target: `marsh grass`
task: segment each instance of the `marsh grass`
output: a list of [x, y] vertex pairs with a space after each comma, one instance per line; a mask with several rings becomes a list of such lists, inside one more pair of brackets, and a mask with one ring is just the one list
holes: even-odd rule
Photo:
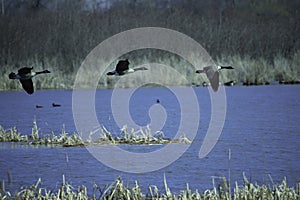
[[[234, 81], [238, 84], [249, 85], [257, 85], [278, 83], [291, 84], [300, 83], [300, 51], [297, 51], [288, 58], [280, 55], [275, 56], [271, 61], [263, 58], [253, 58], [249, 56], [232, 55], [234, 56], [222, 55], [215, 59], [215, 64], [226, 65], [231, 65], [236, 69], [232, 70], [222, 71], [220, 81], [223, 83], [230, 81]], [[129, 75], [132, 77], [127, 80], [122, 87], [129, 88], [136, 87], [142, 78], [144, 81], [153, 82], [153, 77], [157, 77], [158, 80], [163, 81], [164, 85], [174, 86], [201, 85], [204, 81], [209, 82], [206, 76], [195, 73], [196, 68], [200, 69], [208, 65], [207, 61], [199, 61], [197, 54], [191, 54], [191, 59], [197, 62], [197, 66], [192, 66], [190, 63], [176, 55], [164, 52], [144, 52], [134, 52], [123, 57], [129, 59], [132, 67], [143, 65], [150, 63], [157, 63], [174, 68], [177, 72], [185, 77], [187, 81], [183, 81], [176, 76], [163, 76], [165, 71], [155, 71], [158, 76], [151, 76], [151, 81], [148, 76], [141, 75], [151, 72], [138, 73], [140, 75]], [[25, 64], [24, 66], [33, 66], [35, 70], [49, 69], [52, 73], [34, 78], [34, 84], [36, 89], [73, 89], [75, 78], [81, 62], [76, 63], [73, 68], [66, 73], [60, 68], [55, 61], [51, 61], [43, 63], [36, 61]], [[10, 80], [7, 75], [13, 71], [17, 71], [18, 67], [10, 66], [5, 66], [0, 68], [0, 91], [9, 90], [22, 90], [21, 84], [16, 80]], [[108, 77], [103, 74], [98, 83], [98, 88], [114, 88], [119, 79], [118, 77]], [[94, 74], [95, 69], [90, 72], [82, 75], [80, 86], [84, 88], [90, 88], [95, 84], [92, 77], [101, 76]], [[108, 66], [107, 71], [114, 68], [118, 60], [123, 58], [118, 58]], [[106, 66], [105, 61], [100, 61], [94, 66]], [[95, 67], [97, 72], [99, 67]]]
[[34, 184], [30, 186], [22, 188], [18, 191], [13, 194], [7, 191], [1, 191], [0, 196], [1, 199], [31, 199], [46, 200], [51, 199], [55, 200], [60, 199], [76, 199], [85, 200], [89, 199], [87, 193], [87, 189], [85, 186], [81, 186], [76, 189], [71, 185], [65, 181], [65, 178], [63, 174], [63, 180], [61, 185], [57, 191], [53, 192], [43, 187], [42, 184], [41, 178], [39, 178], [37, 182]]
[[235, 70], [222, 71], [221, 75], [224, 82], [234, 80], [239, 83], [246, 85], [259, 85], [277, 82], [285, 84], [296, 84], [300, 83], [300, 67], [299, 69], [300, 61], [300, 51], [296, 51], [289, 59], [279, 55], [275, 56], [273, 60], [268, 60], [261, 58], [257, 58], [255, 59], [248, 56], [243, 57], [238, 55], [229, 57], [230, 56], [222, 56], [217, 59], [217, 63], [224, 64], [229, 64], [233, 66]]
[[26, 135], [21, 135], [17, 129], [18, 128], [14, 127], [10, 128], [7, 132], [0, 124], [0, 142], [28, 142], [28, 136]]
[[78, 199], [82, 200], [93, 199], [111, 200], [116, 199], [127, 199], [142, 200], [147, 199], [152, 200], [156, 199], [163, 200], [188, 200], [192, 199], [203, 200], [232, 200], [230, 199], [239, 200], [252, 200], [256, 199], [263, 200], [268, 200], [272, 199], [281, 200], [298, 200], [300, 197], [300, 182], [294, 187], [289, 187], [285, 178], [280, 184], [271, 186], [269, 185], [259, 185], [255, 183], [251, 183], [244, 180], [244, 184], [240, 186], [235, 181], [235, 186], [233, 189], [233, 195], [231, 196], [228, 189], [226, 177], [225, 176], [219, 186], [204, 190], [201, 192], [191, 189], [187, 183], [185, 188], [178, 193], [172, 192], [167, 183], [166, 177], [164, 175], [164, 188], [160, 191], [156, 185], [150, 185], [147, 192], [144, 194], [137, 180], [132, 187], [122, 181], [121, 177], [119, 177], [109, 185], [102, 187], [98, 184], [94, 184], [93, 189], [93, 194], [89, 196], [87, 190], [89, 189], [83, 185], [76, 188], [74, 187], [66, 181], [63, 174], [63, 179], [59, 188], [55, 192], [41, 186], [43, 185], [40, 177], [37, 182], [31, 186], [23, 187], [18, 191], [13, 194], [7, 191], [2, 187], [0, 194], [0, 199], [41, 199], [45, 200], [60, 199]]
[[[121, 130], [121, 134], [116, 136], [110, 132], [103, 126], [90, 133], [88, 139], [84, 140], [81, 135], [75, 132], [73, 133], [68, 133], [63, 125], [60, 135], [55, 135], [52, 131], [52, 133], [41, 137], [40, 131], [37, 124], [34, 120], [32, 130], [30, 135], [22, 135], [15, 126], [7, 130], [0, 126], [0, 142], [18, 142], [23, 144], [34, 145], [60, 145], [64, 147], [80, 146], [91, 145], [117, 145], [121, 144], [134, 145], [143, 145], [164, 144], [168, 144], [172, 143], [177, 144], [190, 144], [191, 142], [184, 134], [178, 138], [165, 138], [163, 132], [159, 132], [152, 134], [151, 130], [148, 126], [144, 129], [134, 130], [135, 129], [128, 130], [128, 126], [124, 126]], [[97, 137], [95, 133], [100, 133]]]
[[149, 126], [148, 125], [145, 129], [133, 130], [135, 129], [128, 130], [128, 128], [125, 124], [121, 130], [121, 137], [116, 137], [116, 139], [119, 143], [126, 144], [159, 144], [178, 143], [184, 143], [189, 144], [192, 142], [183, 134], [179, 139], [173, 138], [175, 139], [167, 138], [166, 138], [164, 133], [161, 131], [157, 131], [157, 132], [153, 134]]

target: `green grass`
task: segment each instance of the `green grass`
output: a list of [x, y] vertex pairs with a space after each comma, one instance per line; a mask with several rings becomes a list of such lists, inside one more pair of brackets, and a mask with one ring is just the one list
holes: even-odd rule
[[174, 143], [175, 144], [190, 144], [191, 142], [184, 134], [179, 138], [175, 139], [169, 138], [164, 137], [164, 132], [158, 132], [154, 134], [148, 126], [144, 129], [134, 130], [135, 129], [128, 130], [127, 126], [124, 126], [121, 130], [121, 134], [115, 136], [110, 132], [103, 126], [90, 133], [88, 139], [84, 140], [81, 135], [75, 132], [73, 133], [68, 133], [63, 125], [60, 135], [55, 135], [52, 131], [52, 133], [44, 136], [40, 136], [39, 128], [38, 127], [36, 121], [34, 121], [31, 133], [32, 134], [26, 135], [21, 134], [15, 126], [6, 130], [0, 125], [0, 142], [18, 142], [23, 144], [32, 145], [60, 145], [64, 147], [80, 146], [91, 145], [117, 145], [121, 144], [136, 145], [166, 144]]
[[188, 184], [178, 193], [172, 192], [167, 183], [166, 177], [164, 175], [164, 189], [160, 191], [156, 185], [150, 185], [146, 194], [142, 191], [138, 181], [135, 181], [134, 185], [130, 186], [122, 181], [121, 177], [119, 177], [112, 183], [103, 187], [95, 183], [93, 188], [89, 188], [93, 190], [93, 194], [89, 196], [87, 187], [83, 185], [76, 188], [71, 185], [66, 181], [63, 175], [62, 185], [56, 191], [52, 191], [42, 186], [41, 178], [34, 184], [30, 186], [22, 187], [23, 188], [13, 194], [5, 190], [4, 181], [2, 182], [0, 194], [0, 199], [41, 199], [45, 200], [68, 199], [76, 199], [80, 200], [95, 199], [109, 200], [118, 199], [131, 199], [138, 200], [149, 199], [172, 200], [188, 200], [192, 199], [207, 200], [232, 200], [230, 199], [239, 200], [269, 200], [273, 199], [280, 200], [298, 200], [300, 197], [300, 183], [298, 183], [293, 187], [289, 187], [285, 178], [279, 185], [259, 185], [255, 183], [251, 183], [244, 179], [244, 184], [240, 186], [236, 182], [233, 190], [233, 194], [231, 197], [227, 184], [227, 180], [223, 177], [223, 182], [218, 187], [214, 187], [211, 189], [206, 189], [201, 192], [197, 189], [191, 189]]

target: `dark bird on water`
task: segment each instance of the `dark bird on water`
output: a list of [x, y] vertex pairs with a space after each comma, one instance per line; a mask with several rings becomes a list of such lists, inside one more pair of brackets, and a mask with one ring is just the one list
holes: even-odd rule
[[44, 107], [40, 105], [36, 105], [36, 108], [42, 108]]
[[52, 103], [52, 107], [61, 107], [61, 105], [59, 104]]
[[157, 98], [156, 103], [158, 103], [159, 105], [160, 101], [159, 98], [158, 100]]
[[224, 85], [227, 86], [232, 86], [236, 84], [236, 81], [232, 80], [231, 81], [225, 82]]
[[120, 60], [117, 64], [115, 70], [113, 71], [108, 72], [107, 75], [111, 76], [112, 75], [121, 76], [126, 74], [131, 73], [142, 70], [149, 70], [145, 67], [133, 68], [129, 68], [129, 64], [130, 64], [128, 60], [128, 59], [124, 60]]
[[34, 88], [32, 80], [33, 77], [37, 75], [46, 73], [50, 73], [50, 71], [46, 70], [41, 71], [37, 72], [35, 72], [33, 71], [33, 67], [24, 67], [20, 69], [19, 69], [17, 74], [13, 72], [10, 73], [9, 76], [10, 79], [19, 79], [20, 82], [24, 90], [29, 94], [33, 94], [34, 92]]
[[213, 90], [216, 92], [218, 90], [219, 84], [219, 71], [221, 71], [223, 69], [235, 69], [231, 66], [217, 66], [217, 71], [215, 71], [213, 66], [208, 66], [206, 67], [205, 67], [201, 70], [197, 70], [196, 73], [205, 73], [210, 82], [211, 85]]

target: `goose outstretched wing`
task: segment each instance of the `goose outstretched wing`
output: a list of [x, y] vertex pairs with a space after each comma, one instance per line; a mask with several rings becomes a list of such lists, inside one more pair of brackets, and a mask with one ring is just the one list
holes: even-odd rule
[[125, 71], [129, 69], [129, 61], [127, 60], [120, 60], [117, 65], [116, 68], [116, 72], [119, 74], [121, 74]]
[[31, 94], [35, 91], [34, 90], [32, 79], [20, 79], [20, 81], [24, 90], [29, 94]]
[[209, 78], [210, 83], [213, 90], [214, 91], [216, 92], [218, 90], [219, 84], [219, 73], [220, 72], [216, 71], [211, 78]]
[[25, 67], [21, 68], [18, 70], [18, 73], [21, 77], [21, 75], [30, 74], [32, 69], [34, 68], [32, 67]]

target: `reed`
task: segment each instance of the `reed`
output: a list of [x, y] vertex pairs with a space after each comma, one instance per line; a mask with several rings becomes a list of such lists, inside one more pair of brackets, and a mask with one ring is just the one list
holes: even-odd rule
[[286, 83], [291, 84], [300, 83], [300, 68], [298, 67], [300, 63], [300, 51], [293, 53], [289, 59], [279, 55], [275, 56], [273, 60], [269, 60], [261, 58], [257, 58], [255, 59], [248, 56], [243, 57], [238, 55], [232, 56], [222, 56], [218, 57], [216, 62], [222, 64], [231, 64], [236, 70], [222, 71], [221, 75], [224, 82], [234, 80], [239, 83], [246, 85], [254, 85], [271, 84], [275, 82], [282, 83]]
[[0, 124], [0, 142], [28, 142], [28, 136], [26, 135], [21, 135], [21, 132], [20, 134], [16, 127], [14, 127], [10, 128], [7, 132]]
[[137, 130], [131, 129], [129, 130], [127, 126], [125, 124], [121, 129], [121, 134], [117, 135], [118, 134], [113, 134], [107, 130], [104, 126], [101, 127], [95, 132], [100, 131], [100, 137], [92, 139], [92, 137], [90, 137], [96, 133], [92, 132], [89, 138], [85, 144], [89, 145], [106, 144], [118, 145], [119, 144], [139, 145], [162, 144], [168, 144], [172, 143], [177, 144], [175, 143], [186, 144], [190, 144], [191, 142], [186, 136], [184, 133], [181, 137], [177, 138], [179, 139], [173, 138], [167, 138], [165, 137], [163, 132], [161, 131], [157, 132], [153, 134], [149, 126], [148, 126], [144, 129], [141, 128]]
[[39, 135], [37, 131], [38, 129], [35, 121], [34, 123], [34, 127], [32, 130], [32, 134], [30, 135], [35, 135], [35, 137], [31, 137], [32, 140], [29, 141], [29, 144], [34, 145], [61, 145], [64, 147], [79, 146], [83, 146], [85, 143], [81, 137], [77, 133], [73, 133], [71, 134], [67, 132], [66, 131], [64, 125], [63, 127], [60, 135], [55, 136], [53, 132], [52, 135], [47, 135], [43, 137], [39, 137]]
[[[128, 126], [124, 126], [121, 130], [121, 134], [117, 135], [110, 132], [103, 126], [90, 133], [89, 138], [85, 141], [81, 136], [81, 135], [75, 132], [73, 133], [68, 133], [65, 128], [65, 126], [63, 126], [60, 134], [56, 135], [53, 133], [43, 136], [40, 135], [40, 131], [36, 122], [34, 120], [32, 130], [30, 135], [23, 135], [18, 131], [16, 127], [12, 127], [7, 131], [0, 125], [0, 142], [20, 142], [24, 144], [33, 145], [60, 145], [64, 147], [80, 146], [91, 145], [117, 145], [121, 144], [134, 145], [140, 145], [163, 144], [190, 144], [191, 142], [184, 134], [178, 138], [168, 138], [164, 137], [164, 133], [160, 131], [153, 134], [149, 126], [144, 129], [134, 130], [135, 129], [128, 130]], [[94, 136], [98, 132], [100, 133], [98, 137]]]
[[2, 187], [0, 194], [0, 199], [41, 199], [45, 200], [64, 199], [78, 199], [82, 200], [93, 199], [109, 200], [116, 199], [127, 199], [142, 200], [146, 199], [173, 200], [187, 200], [191, 199], [206, 200], [228, 200], [232, 199], [239, 200], [255, 200], [253, 199], [268, 200], [272, 199], [281, 200], [298, 200], [300, 197], [300, 183], [297, 183], [295, 187], [289, 187], [285, 178], [280, 184], [271, 186], [269, 185], [259, 185], [254, 183], [246, 182], [240, 186], [235, 182], [234, 192], [232, 196], [229, 194], [227, 186], [227, 180], [224, 178], [221, 186], [215, 187], [211, 189], [207, 189], [200, 193], [198, 189], [192, 190], [187, 183], [185, 188], [178, 193], [172, 192], [167, 183], [166, 177], [164, 175], [164, 188], [161, 192], [156, 185], [149, 186], [147, 192], [144, 194], [137, 180], [135, 181], [133, 186], [125, 185], [120, 177], [110, 184], [102, 188], [98, 184], [94, 184], [93, 189], [93, 194], [89, 196], [87, 187], [83, 185], [78, 187], [74, 187], [66, 181], [64, 175], [63, 176], [61, 186], [56, 191], [52, 191], [46, 188], [42, 187], [42, 182], [40, 177], [35, 184], [23, 188], [13, 194]]
[[[263, 58], [253, 58], [249, 56], [233, 55], [234, 56], [222, 55], [215, 59], [216, 64], [231, 65], [236, 69], [233, 70], [227, 70], [221, 72], [222, 82], [234, 81], [238, 84], [251, 85], [255, 85], [284, 83], [293, 84], [300, 83], [300, 68], [298, 67], [300, 63], [300, 51], [297, 51], [288, 58], [278, 55], [271, 60]], [[134, 52], [128, 55], [133, 67], [136, 66], [153, 62], [156, 62], [173, 68], [181, 74], [187, 79], [187, 82], [182, 82], [175, 76], [164, 77], [165, 84], [174, 86], [201, 85], [204, 81], [208, 82], [206, 77], [195, 73], [195, 68], [202, 68], [206, 66], [205, 62], [199, 61], [197, 55], [191, 55], [191, 59], [198, 63], [197, 66], [193, 66], [178, 56], [163, 52], [153, 52], [145, 52], [145, 55], [138, 52]], [[37, 90], [42, 89], [72, 89], [74, 84], [75, 77], [80, 63], [70, 71], [66, 73], [60, 70], [59, 67], [54, 67], [49, 63], [44, 63], [43, 68], [41, 68], [41, 63], [37, 62], [28, 66], [34, 66], [35, 70], [49, 69], [51, 74], [39, 77], [34, 80], [34, 84]], [[9, 90], [22, 90], [21, 84], [17, 81], [8, 79], [8, 74], [12, 71], [16, 71], [17, 68], [9, 66], [0, 68], [0, 91]], [[98, 84], [98, 88], [114, 88], [116, 83], [119, 79], [115, 77], [113, 78], [102, 76]], [[134, 79], [130, 79], [123, 87], [130, 88], [135, 87], [138, 80]], [[90, 83], [89, 83], [91, 75], [87, 74], [85, 79], [86, 83], [82, 83], [83, 87], [89, 87]], [[112, 69], [117, 62], [113, 62], [109, 68]], [[161, 76], [157, 78], [161, 81]], [[142, 77], [146, 79], [148, 77]], [[150, 82], [155, 80], [149, 80]]]
[[64, 174], [63, 177], [63, 181], [60, 187], [57, 192], [53, 192], [43, 187], [42, 186], [42, 182], [40, 177], [37, 182], [34, 184], [12, 194], [9, 192], [5, 191], [1, 193], [0, 194], [0, 199], [35, 199], [39, 200], [64, 199], [72, 199], [85, 200], [89, 199], [87, 193], [87, 189], [85, 186], [81, 186], [76, 189], [65, 181]]

